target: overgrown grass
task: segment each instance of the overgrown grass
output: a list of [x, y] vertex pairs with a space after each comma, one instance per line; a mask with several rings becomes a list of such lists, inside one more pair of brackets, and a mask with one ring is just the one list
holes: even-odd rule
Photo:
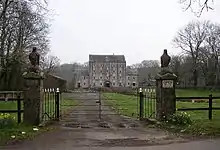
[[[29, 138], [31, 138], [38, 134], [49, 130], [53, 130], [55, 128], [49, 127], [36, 127], [36, 128], [40, 129], [37, 131], [32, 129], [35, 128], [35, 127], [27, 125], [21, 124], [17, 124], [17, 115], [15, 114], [11, 114], [11, 116], [16, 120], [14, 120], [16, 125], [11, 128], [3, 127], [5, 128], [0, 128], [0, 145], [19, 140]], [[60, 110], [63, 115], [66, 111], [67, 111], [73, 108], [77, 103], [76, 101], [70, 98], [67, 98], [63, 97], [63, 98], [61, 101]], [[0, 110], [17, 110], [17, 102], [10, 101], [4, 102], [1, 101], [0, 104]], [[48, 108], [45, 109], [49, 109], [48, 107], [52, 107], [50, 105], [50, 103], [55, 103], [51, 101], [50, 101], [46, 107]], [[23, 103], [22, 105], [22, 110], [23, 108]], [[21, 134], [24, 133], [26, 134]], [[51, 109], [53, 108], [49, 108]]]
[[[178, 130], [178, 132], [183, 131], [186, 133], [191, 133], [195, 135], [220, 135], [220, 110], [214, 110], [213, 113], [213, 120], [208, 120], [208, 111], [187, 111], [187, 112], [193, 120], [193, 124], [190, 126], [173, 128], [176, 130]], [[136, 117], [138, 112], [138, 100], [137, 96], [130, 96], [121, 94], [113, 93], [103, 93], [103, 98], [104, 96], [106, 100], [107, 98], [107, 102], [117, 109], [119, 109], [119, 113], [124, 115]], [[183, 97], [192, 96], [198, 97], [201, 96], [207, 96], [207, 98], [210, 93], [214, 96], [220, 96], [220, 92], [215, 92], [204, 90], [181, 90], [177, 89], [176, 92], [176, 96], [185, 96]], [[203, 108], [208, 107], [208, 103], [204, 102], [198, 103], [187, 102], [181, 101], [177, 101], [177, 108]], [[220, 100], [214, 100], [213, 103], [213, 107], [220, 107]], [[152, 100], [148, 102], [146, 102], [150, 105], [154, 107], [155, 106], [155, 102], [156, 101]], [[150, 107], [146, 108], [146, 113], [151, 113], [152, 111]], [[170, 125], [166, 126], [170, 128]]]

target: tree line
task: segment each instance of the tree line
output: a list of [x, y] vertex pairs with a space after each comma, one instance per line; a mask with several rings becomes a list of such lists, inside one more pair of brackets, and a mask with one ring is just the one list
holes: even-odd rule
[[50, 40], [48, 34], [49, 36], [49, 31], [51, 14], [49, 9], [47, 7], [47, 1], [37, 0], [0, 0], [0, 90], [14, 90], [22, 87], [22, 73], [27, 69], [28, 63], [28, 55], [33, 47], [37, 47], [41, 56], [41, 67], [44, 71], [49, 72], [59, 60], [56, 56], [47, 55], [49, 51], [49, 44]]
[[[181, 28], [176, 34], [172, 41], [175, 48], [180, 49], [182, 53], [175, 55], [171, 55], [171, 59], [170, 66], [173, 71], [178, 77], [178, 83], [183, 86], [189, 87], [196, 87], [207, 86], [215, 88], [215, 87], [219, 87], [220, 81], [220, 24], [209, 21], [199, 21], [195, 20], [190, 22], [186, 25]], [[154, 68], [158, 70], [159, 66], [159, 61], [155, 60], [145, 60], [140, 63], [132, 65], [131, 68]]]

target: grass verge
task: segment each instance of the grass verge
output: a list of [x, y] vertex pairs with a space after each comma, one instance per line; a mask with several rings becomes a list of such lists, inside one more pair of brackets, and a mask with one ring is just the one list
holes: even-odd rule
[[[184, 133], [197, 136], [202, 136], [206, 135], [211, 136], [216, 136], [220, 135], [220, 111], [218, 110], [214, 110], [213, 113], [213, 120], [208, 120], [208, 111], [187, 111], [187, 115], [188, 113], [193, 121], [192, 125], [186, 126], [175, 126], [167, 123], [163, 123], [159, 125], [168, 130], [180, 133]], [[119, 113], [127, 116], [136, 117], [138, 113], [138, 100], [137, 96], [131, 96], [115, 93], [103, 93], [103, 97], [105, 98], [107, 103], [108, 103], [114, 107]], [[209, 94], [213, 94], [213, 96], [220, 96], [220, 92], [214, 92], [202, 90], [177, 90], [176, 96], [181, 96], [208, 96]], [[195, 107], [201, 108], [208, 107], [208, 103], [202, 102], [201, 103], [183, 102], [177, 101], [177, 108], [197, 108]], [[220, 100], [215, 100], [213, 104], [214, 107], [220, 107]], [[151, 107], [147, 107], [144, 113], [148, 113], [156, 110], [153, 107], [150, 111]], [[155, 107], [155, 101], [151, 100], [147, 105], [152, 105], [150, 106]]]
[[[55, 128], [50, 126], [38, 127], [31, 126], [22, 124], [17, 125], [16, 123], [17, 119], [17, 115], [15, 114], [10, 115], [15, 118], [15, 124], [13, 127], [9, 128], [7, 128], [7, 126], [3, 128], [0, 128], [0, 145], [10, 144], [11, 143], [19, 141], [24, 139], [28, 139], [32, 138], [41, 133], [48, 131], [55, 130]], [[74, 100], [70, 98], [63, 98], [63, 101], [62, 99], [61, 104], [60, 109], [62, 114], [64, 114], [70, 110], [75, 106], [77, 105], [77, 102]], [[0, 102], [0, 110], [5, 110], [7, 109], [16, 110], [17, 106], [17, 102], [13, 102], [9, 101], [11, 102]]]

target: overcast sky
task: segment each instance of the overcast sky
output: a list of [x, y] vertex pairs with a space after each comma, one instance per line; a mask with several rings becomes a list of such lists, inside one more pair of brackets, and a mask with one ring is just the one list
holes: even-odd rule
[[[80, 62], [82, 63], [88, 61], [89, 54], [123, 54], [126, 58], [127, 64], [139, 63], [143, 60], [151, 59], [159, 59], [164, 49], [168, 49], [168, 53], [174, 53], [175, 54], [180, 52], [179, 50], [174, 48], [171, 42], [176, 32], [190, 21], [194, 19], [198, 19], [191, 11], [183, 12], [182, 6], [177, 2], [180, 0], [51, 0], [49, 5], [57, 14], [52, 22], [51, 35], [51, 46], [52, 54], [58, 56], [62, 63]], [[220, 2], [215, 2], [214, 6], [216, 10], [203, 13], [199, 20], [207, 19], [220, 23]]]

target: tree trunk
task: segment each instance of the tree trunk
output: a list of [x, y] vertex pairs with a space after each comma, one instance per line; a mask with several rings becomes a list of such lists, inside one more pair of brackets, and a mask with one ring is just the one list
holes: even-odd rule
[[193, 72], [193, 86], [196, 87], [197, 87], [198, 83], [198, 72], [196, 68]]

